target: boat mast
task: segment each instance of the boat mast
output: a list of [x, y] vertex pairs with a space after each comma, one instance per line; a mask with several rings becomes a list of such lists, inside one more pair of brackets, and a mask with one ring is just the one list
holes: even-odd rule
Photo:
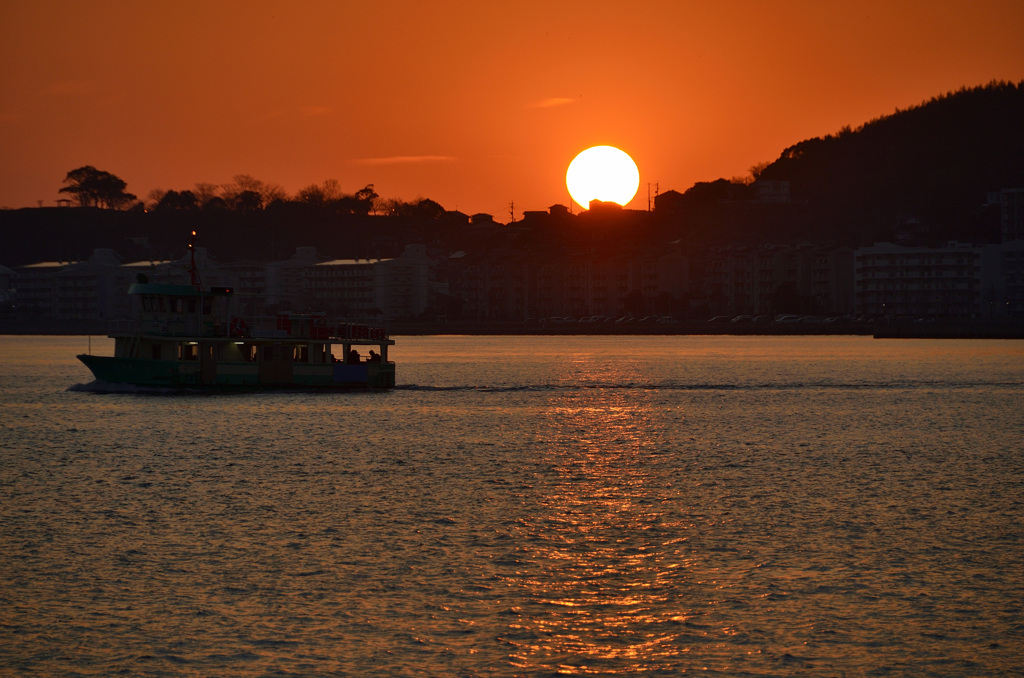
[[190, 259], [189, 269], [191, 280], [191, 284], [196, 290], [201, 290], [202, 285], [195, 259], [195, 244], [197, 235], [195, 229], [191, 233], [191, 240], [189, 245]]

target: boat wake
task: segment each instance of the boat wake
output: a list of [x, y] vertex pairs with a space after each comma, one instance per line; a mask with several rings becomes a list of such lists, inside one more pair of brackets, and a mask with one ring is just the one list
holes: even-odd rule
[[76, 384], [68, 387], [66, 391], [99, 394], [114, 394], [172, 396], [201, 396], [205, 397], [246, 395], [250, 394], [271, 393], [282, 395], [289, 394], [310, 394], [337, 393], [341, 394], [362, 393], [385, 393], [386, 389], [369, 388], [356, 386], [348, 388], [340, 387], [325, 388], [312, 386], [294, 385], [252, 385], [201, 387], [170, 387], [142, 386], [120, 383], [114, 383], [97, 380], [86, 384]]
[[[693, 383], [689, 384], [632, 382], [628, 383], [590, 383], [495, 385], [443, 385], [399, 384], [392, 388], [395, 392], [448, 393], [541, 393], [583, 391], [689, 392], [738, 392], [815, 390], [838, 391], [879, 391], [927, 389], [1024, 388], [1024, 382], [954, 382], [908, 381], [888, 383], [822, 383], [802, 382], [757, 384]], [[259, 392], [263, 389], [247, 388], [207, 390], [203, 389], [134, 386], [129, 384], [111, 383], [97, 380], [89, 383], [71, 385], [67, 390], [72, 392], [103, 394], [156, 395], [222, 395]], [[295, 387], [275, 389], [275, 393], [321, 393], [322, 389]], [[382, 393], [381, 389], [331, 389], [339, 393]]]
[[413, 384], [398, 384], [393, 389], [397, 391], [435, 392], [551, 392], [599, 390], [656, 391], [731, 391], [735, 392], [752, 391], [779, 391], [812, 389], [817, 390], [852, 391], [874, 390], [878, 391], [895, 390], [992, 388], [1024, 388], [1024, 382], [960, 382], [904, 381], [887, 383], [854, 383], [802, 382], [757, 384], [665, 383], [632, 382], [628, 383], [578, 383], [556, 384], [500, 385], [451, 385], [437, 386]]
[[166, 395], [185, 393], [191, 395], [200, 392], [162, 387], [149, 387], [118, 383], [113, 383], [97, 380], [84, 384], [76, 384], [68, 387], [67, 391], [76, 392], [108, 394]]

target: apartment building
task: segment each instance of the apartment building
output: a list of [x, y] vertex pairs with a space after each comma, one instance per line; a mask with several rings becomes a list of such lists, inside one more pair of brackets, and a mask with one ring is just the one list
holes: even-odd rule
[[[239, 310], [246, 313], [261, 314], [287, 310], [305, 311], [312, 310], [327, 311], [355, 318], [410, 319], [422, 314], [436, 293], [444, 288], [433, 279], [431, 261], [422, 245], [411, 245], [401, 256], [391, 259], [322, 261], [313, 247], [302, 247], [289, 259], [273, 263], [238, 262], [220, 265], [199, 247], [193, 254], [201, 284], [234, 287]], [[148, 281], [187, 284], [191, 282], [192, 253], [177, 261], [123, 263], [111, 249], [97, 249], [88, 260], [73, 262], [44, 262], [16, 267], [11, 284], [18, 313], [24, 317], [63, 321], [120, 319], [129, 315], [128, 287], [143, 275]]]
[[461, 301], [461, 316], [469, 319], [515, 321], [556, 317], [621, 316], [628, 313], [636, 315], [659, 312], [672, 300], [684, 298], [689, 288], [688, 261], [676, 248], [670, 247], [662, 252], [626, 252], [611, 254], [579, 253], [552, 253], [536, 256], [498, 251], [458, 252], [448, 260], [446, 271], [451, 294]]
[[124, 293], [139, 274], [153, 273], [159, 266], [157, 262], [135, 262], [125, 265], [111, 249], [95, 249], [88, 259], [74, 262], [50, 261], [16, 267], [12, 284], [14, 297], [18, 313], [28, 316], [54, 320], [111, 320], [123, 317], [128, 313], [128, 301]]
[[877, 243], [871, 246], [857, 249], [855, 253], [855, 279], [856, 309], [858, 313], [882, 317], [919, 317], [959, 319], [1001, 317], [1006, 314], [1007, 300], [1003, 271], [1004, 249], [1001, 245], [974, 246], [950, 241], [945, 247], [907, 247], [889, 243]]
[[1000, 220], [1002, 243], [1024, 240], [1024, 187], [1015, 189], [1004, 189], [998, 192], [998, 198], [1000, 206]]
[[389, 320], [406, 320], [418, 318], [428, 307], [434, 297], [444, 287], [435, 282], [433, 274], [434, 266], [423, 245], [407, 245], [400, 257], [373, 259], [341, 259], [317, 262], [302, 269], [302, 286], [306, 303], [334, 315], [358, 318], [382, 317]]
[[768, 244], [757, 247], [721, 247], [708, 250], [701, 259], [702, 294], [707, 305], [716, 313], [726, 314], [771, 315], [782, 313], [841, 315], [853, 313], [853, 252], [851, 248], [821, 246], [807, 243], [792, 245], [778, 245]]

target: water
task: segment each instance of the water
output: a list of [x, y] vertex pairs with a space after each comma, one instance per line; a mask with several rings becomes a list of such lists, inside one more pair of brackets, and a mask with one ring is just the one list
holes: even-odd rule
[[168, 394], [95, 392], [75, 352], [111, 353], [109, 341], [82, 337], [0, 337], [0, 672], [16, 675], [455, 676], [634, 675], [989, 675], [1024, 672], [1024, 343], [1009, 341], [885, 341], [859, 337], [406, 337], [393, 350], [400, 388], [380, 393]]

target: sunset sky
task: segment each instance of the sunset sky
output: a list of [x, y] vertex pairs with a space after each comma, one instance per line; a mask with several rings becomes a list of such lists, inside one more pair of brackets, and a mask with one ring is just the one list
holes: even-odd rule
[[198, 182], [223, 184], [244, 173], [294, 192], [333, 177], [349, 194], [371, 182], [382, 197], [411, 200], [422, 196], [467, 213], [488, 212], [507, 222], [512, 202], [517, 213], [571, 203], [565, 185], [565, 169], [576, 154], [591, 145], [610, 144], [629, 152], [640, 168], [641, 189], [629, 207], [647, 209], [648, 184], [683, 191], [695, 182], [744, 175], [757, 163], [774, 160], [787, 145], [868, 121], [961, 87], [1024, 78], [1024, 2], [1019, 0], [795, 1], [581, 1], [451, 2], [235, 1], [173, 2], [36, 0], [2, 3], [0, 16], [0, 207], [53, 206], [67, 171], [87, 164], [117, 174], [140, 199], [154, 189], [190, 189]]

